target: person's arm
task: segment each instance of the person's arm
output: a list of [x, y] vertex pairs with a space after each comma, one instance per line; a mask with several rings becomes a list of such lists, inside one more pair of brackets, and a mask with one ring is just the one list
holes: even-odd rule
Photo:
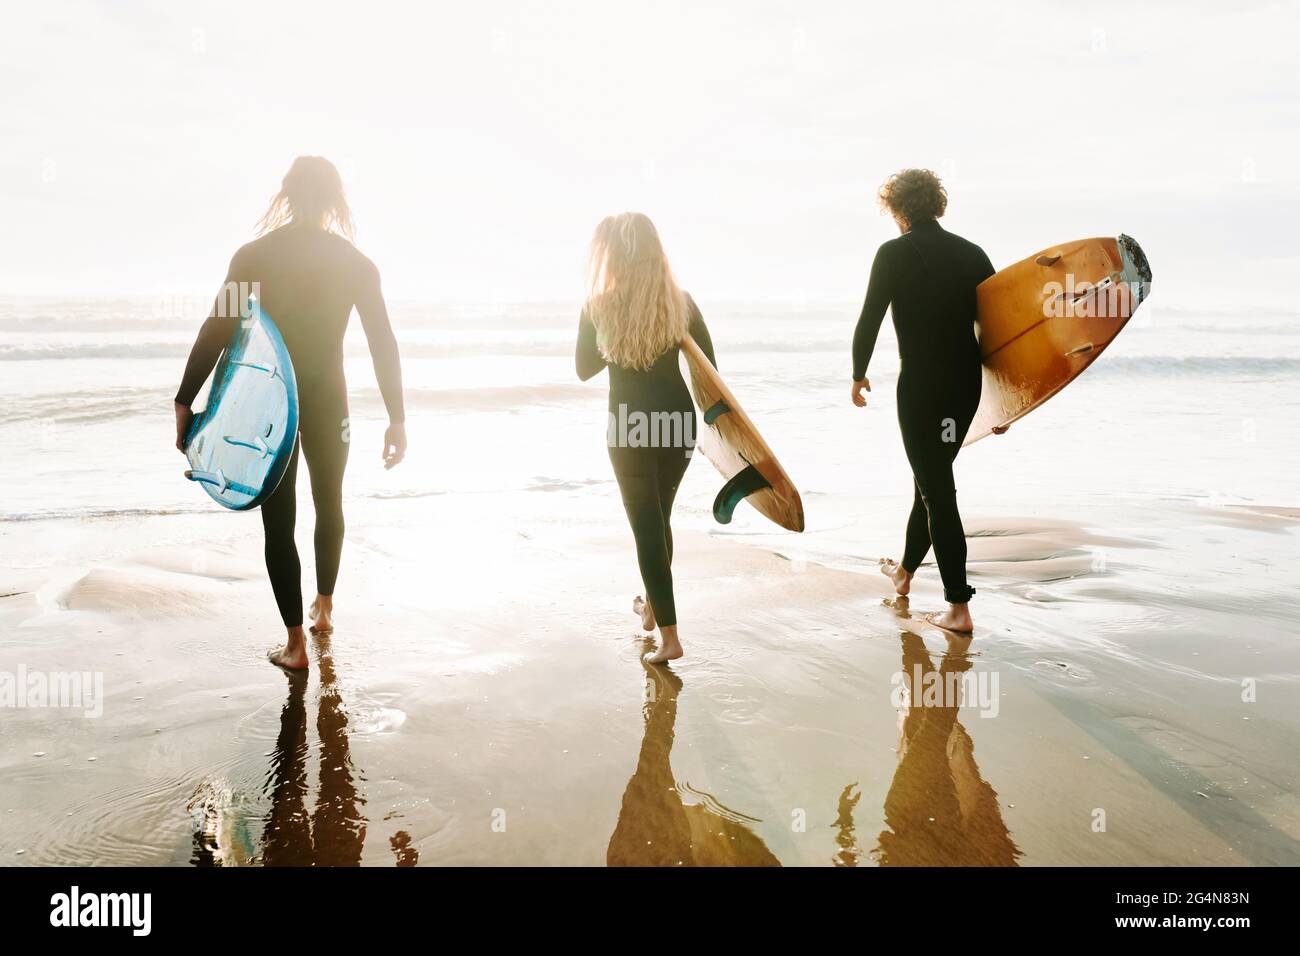
[[577, 375], [581, 381], [587, 381], [604, 369], [607, 363], [598, 346], [596, 329], [585, 308], [580, 316], [578, 333], [575, 350], [575, 367]]
[[879, 249], [873, 262], [864, 304], [854, 333], [852, 350], [853, 364], [853, 381], [851, 391], [851, 402], [858, 407], [866, 407], [867, 401], [864, 392], [871, 392], [871, 387], [866, 372], [873, 353], [883, 318], [893, 296], [888, 255], [889, 244], [884, 244]]
[[383, 297], [379, 272], [371, 261], [362, 257], [360, 284], [356, 297], [355, 304], [368, 344], [376, 377], [390, 422], [385, 434], [383, 454], [386, 469], [392, 468], [403, 459], [407, 445], [404, 426], [405, 420], [402, 378], [399, 350]]
[[888, 252], [889, 244], [880, 247], [874, 259], [863, 307], [855, 329], [852, 348], [853, 366], [853, 378], [856, 383], [865, 380], [868, 366], [873, 353], [882, 322], [893, 295]]
[[176, 419], [176, 448], [184, 452], [184, 442], [193, 418], [192, 403], [227, 345], [233, 339], [244, 304], [228, 293], [234, 283], [238, 283], [241, 266], [241, 258], [238, 251], [231, 261], [225, 282], [197, 335], [188, 358], [179, 388], [174, 398], [174, 407]]
[[[982, 248], [977, 247], [979, 254], [979, 261], [977, 264], [977, 277], [976, 284], [978, 285], [988, 278], [994, 275], [996, 271], [993, 266], [987, 255]], [[1005, 434], [1009, 429], [1009, 425], [995, 427], [991, 428], [992, 434], [997, 435]]]
[[687, 294], [687, 300], [689, 311], [689, 333], [699, 346], [716, 370], [717, 362], [711, 337], [701, 313], [693, 299]]

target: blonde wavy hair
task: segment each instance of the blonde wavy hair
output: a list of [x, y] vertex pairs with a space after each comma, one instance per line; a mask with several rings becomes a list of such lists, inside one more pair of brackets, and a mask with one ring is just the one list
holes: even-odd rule
[[606, 360], [627, 369], [646, 370], [687, 335], [689, 321], [687, 299], [676, 283], [654, 224], [645, 214], [630, 212], [608, 217], [597, 226], [591, 242], [587, 312], [596, 329], [599, 347]]
[[355, 241], [355, 226], [338, 171], [332, 162], [320, 156], [300, 156], [295, 159], [282, 181], [281, 189], [272, 197], [268, 208], [258, 223], [258, 235], [264, 234], [289, 223], [307, 224], [338, 233], [351, 241]]

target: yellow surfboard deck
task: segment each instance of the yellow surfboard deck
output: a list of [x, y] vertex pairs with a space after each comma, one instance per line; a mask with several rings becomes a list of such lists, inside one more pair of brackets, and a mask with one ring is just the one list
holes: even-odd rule
[[688, 335], [681, 344], [681, 353], [688, 365], [692, 391], [708, 429], [697, 446], [714, 465], [727, 481], [714, 503], [714, 516], [720, 523], [729, 523], [734, 508], [742, 499], [748, 501], [764, 516], [789, 531], [803, 532], [805, 525], [801, 498], [792, 481], [735, 397], [693, 338]]
[[1007, 426], [1047, 401], [1084, 371], [1115, 338], [1150, 291], [1152, 271], [1137, 241], [1123, 235], [1116, 238], [1089, 238], [1050, 247], [996, 273], [977, 287], [977, 331], [983, 364], [983, 387], [980, 404], [964, 444], [968, 445]]

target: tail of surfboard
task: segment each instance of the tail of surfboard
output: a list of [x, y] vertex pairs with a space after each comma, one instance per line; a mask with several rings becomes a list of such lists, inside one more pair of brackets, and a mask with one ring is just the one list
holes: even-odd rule
[[690, 372], [692, 392], [710, 432], [711, 440], [702, 445], [702, 450], [726, 480], [714, 501], [713, 514], [718, 523], [730, 524], [735, 508], [746, 499], [765, 517], [787, 530], [802, 532], [805, 526], [801, 497], [788, 475], [737, 400], [694, 340], [688, 335], [680, 347]]

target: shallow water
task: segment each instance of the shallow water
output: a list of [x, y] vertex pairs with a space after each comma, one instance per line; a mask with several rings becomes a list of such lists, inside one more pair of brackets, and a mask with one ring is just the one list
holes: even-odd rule
[[[1295, 757], [1300, 741], [1300, 655], [1289, 607], [1297, 585], [1296, 401], [1280, 363], [1298, 363], [1295, 328], [1274, 317], [1251, 321], [1172, 315], [1130, 328], [1084, 378], [1005, 437], [967, 448], [957, 468], [979, 615], [974, 642], [950, 642], [917, 618], [940, 603], [933, 567], [924, 567], [909, 602], [895, 601], [874, 563], [898, 548], [910, 498], [893, 415], [887, 340], [867, 413], [848, 408], [845, 354], [853, 311], [799, 314], [805, 348], [781, 345], [791, 317], [775, 311], [708, 309], [722, 367], [804, 492], [809, 528], [801, 537], [778, 532], [744, 509], [724, 528], [707, 513], [719, 481], [705, 460], [691, 464], [678, 507], [678, 594], [688, 657], [667, 672], [646, 670], [629, 601], [640, 585], [602, 441], [603, 390], [573, 383], [568, 346], [573, 319], [558, 307], [471, 315], [474, 331], [431, 309], [398, 310], [412, 396], [412, 455], [392, 474], [379, 467], [380, 409], [363, 353], [351, 359], [355, 445], [347, 483], [349, 528], [336, 631], [304, 679], [288, 679], [259, 657], [276, 637], [274, 605], [261, 569], [258, 516], [220, 513], [180, 477], [167, 405], [192, 326], [147, 312], [131, 335], [150, 348], [123, 354], [115, 330], [129, 304], [47, 308], [33, 333], [15, 304], [0, 312], [1, 459], [0, 672], [77, 670], [103, 674], [103, 716], [35, 706], [7, 711], [0, 725], [0, 863], [773, 864], [787, 865], [1300, 863]], [[923, 699], [929, 673], [971, 675], [959, 707]], [[298, 532], [310, 581], [310, 520]], [[60, 358], [5, 352], [40, 345]]]

